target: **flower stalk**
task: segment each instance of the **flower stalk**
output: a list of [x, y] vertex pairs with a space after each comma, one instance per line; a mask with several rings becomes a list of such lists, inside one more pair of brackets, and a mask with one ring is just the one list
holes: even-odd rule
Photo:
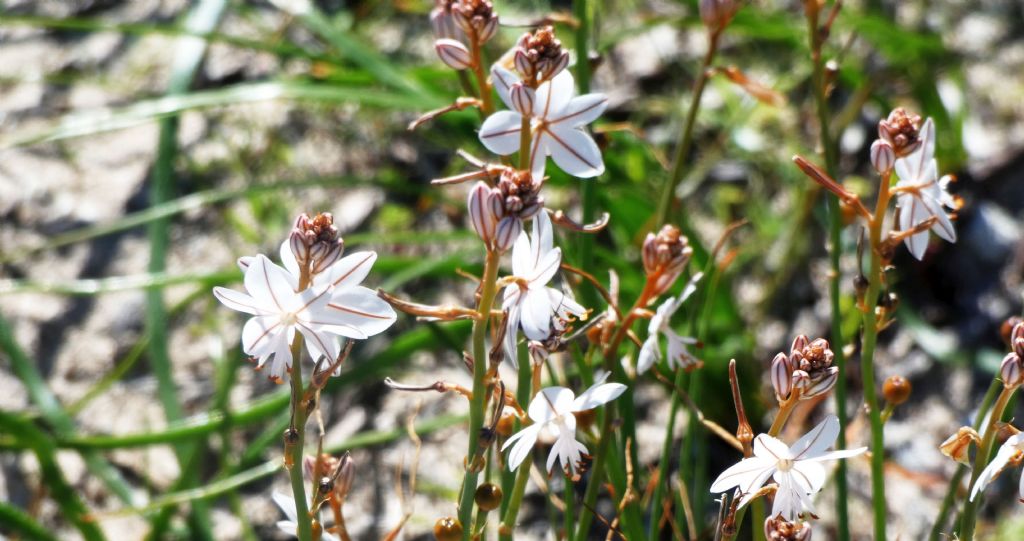
[[[477, 318], [474, 322], [472, 331], [473, 371], [473, 397], [470, 403], [470, 426], [466, 468], [459, 508], [459, 520], [464, 524], [472, 524], [471, 519], [478, 476], [480, 469], [476, 463], [479, 452], [480, 430], [483, 426], [486, 399], [489, 394], [485, 388], [485, 378], [487, 367], [486, 332], [497, 289], [497, 277], [500, 258], [500, 251], [487, 249], [484, 272], [481, 282], [481, 292]], [[464, 539], [469, 539], [471, 532], [467, 529], [464, 533]]]

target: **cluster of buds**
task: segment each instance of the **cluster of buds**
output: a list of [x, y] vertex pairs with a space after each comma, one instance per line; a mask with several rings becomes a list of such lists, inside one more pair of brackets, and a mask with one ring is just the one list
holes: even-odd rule
[[653, 286], [652, 298], [660, 295], [670, 288], [682, 272], [692, 256], [693, 250], [688, 243], [688, 238], [682, 234], [678, 228], [671, 225], [664, 225], [657, 234], [649, 233], [645, 239], [642, 249], [642, 259], [648, 282]]
[[769, 517], [764, 523], [765, 535], [766, 541], [810, 541], [812, 537], [812, 531], [811, 526], [808, 522], [800, 521], [791, 522], [781, 516]]
[[735, 0], [700, 0], [699, 5], [699, 10], [702, 21], [709, 30], [713, 32], [719, 32], [729, 24], [739, 7], [739, 3]]
[[540, 194], [541, 182], [535, 182], [530, 172], [506, 168], [501, 172], [496, 187], [491, 187], [481, 181], [471, 189], [468, 200], [468, 207], [472, 225], [477, 234], [490, 248], [501, 251], [508, 250], [522, 231], [524, 221], [533, 217], [543, 209], [544, 200]]
[[329, 213], [319, 213], [313, 219], [303, 212], [297, 219], [289, 237], [289, 243], [290, 249], [298, 264], [300, 269], [309, 269], [310, 274], [314, 275], [324, 271], [342, 257], [344, 243], [333, 223], [333, 216]]
[[494, 12], [492, 3], [487, 0], [437, 0], [435, 7], [431, 12], [430, 18], [435, 36], [435, 49], [440, 59], [451, 68], [461, 70], [473, 67], [474, 59], [466, 42], [479, 46], [491, 39], [496, 33], [498, 26], [498, 17]]
[[887, 118], [880, 121], [878, 127], [879, 139], [872, 144], [871, 151], [871, 161], [873, 166], [880, 174], [892, 169], [896, 159], [908, 156], [921, 146], [920, 131], [921, 119], [919, 115], [908, 113], [904, 108], [895, 108]]
[[834, 355], [827, 340], [821, 337], [811, 341], [804, 335], [799, 335], [794, 339], [789, 355], [781, 352], [776, 355], [771, 364], [771, 380], [777, 399], [780, 403], [788, 400], [794, 391], [798, 391], [800, 400], [813, 398], [829, 391], [836, 383], [839, 373], [838, 367], [832, 365]]
[[1002, 361], [1000, 369], [1000, 376], [1006, 389], [1013, 388], [1021, 385], [1024, 381], [1024, 322], [1018, 320], [1011, 328], [1008, 336], [1008, 340], [1011, 350]]
[[533, 33], [525, 33], [518, 41], [514, 50], [514, 66], [528, 86], [535, 86], [546, 80], [550, 80], [567, 67], [569, 63], [569, 52], [563, 48], [559, 39], [555, 38], [554, 31], [550, 25], [539, 29]]

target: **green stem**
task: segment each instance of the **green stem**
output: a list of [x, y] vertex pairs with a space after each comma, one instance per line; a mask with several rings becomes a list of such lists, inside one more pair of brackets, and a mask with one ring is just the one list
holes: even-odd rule
[[[836, 412], [841, 428], [835, 445], [836, 449], [846, 449], [846, 429], [848, 421], [846, 414], [847, 384], [847, 369], [844, 351], [845, 342], [842, 333], [842, 320], [840, 282], [842, 276], [840, 266], [842, 224], [838, 199], [831, 197], [826, 198], [830, 251], [830, 267], [829, 290], [831, 317], [831, 338], [835, 366], [840, 370], [834, 392]], [[836, 178], [838, 149], [831, 135], [828, 104], [825, 91], [824, 68], [821, 55], [822, 38], [817, 30], [817, 17], [809, 14], [807, 19], [813, 66], [812, 85], [819, 127], [820, 144], [823, 151], [826, 171], [831, 177]], [[847, 466], [845, 461], [839, 461], [836, 479], [837, 541], [846, 541], [850, 540], [848, 505]]]
[[298, 432], [295, 445], [285, 445], [285, 453], [290, 455], [286, 458], [286, 466], [288, 470], [293, 495], [295, 502], [296, 520], [298, 527], [297, 536], [300, 541], [312, 541], [312, 530], [303, 477], [303, 469], [306, 415], [306, 409], [303, 403], [303, 386], [300, 360], [302, 351], [303, 339], [301, 334], [297, 332], [291, 346], [292, 364], [291, 375], [291, 409], [293, 417], [293, 428]]
[[[968, 489], [972, 489], [989, 460], [998, 429], [998, 425], [1009, 401], [1017, 387], [1004, 387], [997, 398], [988, 419], [988, 422], [976, 454]], [[963, 509], [958, 537], [961, 541], [973, 541], [978, 509], [982, 498], [975, 498], [966, 500]]]
[[[484, 272], [481, 284], [481, 294], [478, 309], [479, 317], [473, 322], [472, 340], [473, 362], [473, 395], [470, 405], [470, 416], [466, 471], [463, 482], [459, 508], [459, 519], [466, 527], [472, 523], [473, 500], [476, 488], [479, 471], [475, 463], [478, 453], [480, 430], [483, 426], [486, 399], [485, 376], [487, 367], [486, 334], [490, 312], [496, 293], [496, 284], [501, 252], [494, 250], [487, 250]], [[463, 538], [468, 541], [472, 529], [467, 527], [464, 531]]]
[[583, 497], [583, 508], [580, 513], [575, 535], [573, 539], [577, 541], [586, 541], [589, 537], [590, 526], [594, 516], [593, 511], [596, 505], [598, 493], [601, 485], [601, 475], [604, 470], [611, 438], [612, 423], [613, 417], [607, 410], [604, 414], [604, 420], [601, 425], [601, 436], [592, 466], [589, 481]]
[[[929, 541], [940, 541], [943, 537], [943, 528], [947, 520], [949, 512], [955, 502], [962, 480], [968, 469], [966, 465], [960, 464], [952, 478], [929, 536]], [[1002, 386], [998, 379], [994, 379], [984, 396], [976, 418], [972, 427], [977, 431], [985, 417]]]
[[717, 50], [720, 35], [720, 31], [709, 31], [709, 37], [708, 48], [693, 87], [693, 95], [680, 140], [677, 144], [669, 177], [663, 187], [654, 221], [655, 225], [665, 223], [670, 209], [675, 198], [675, 192], [682, 179], [687, 156], [691, 147], [693, 138], [693, 130], [702, 95], [707, 82], [711, 65]]
[[513, 538], [513, 532], [519, 510], [525, 491], [526, 484], [529, 477], [529, 470], [532, 465], [532, 452], [531, 455], [521, 464], [516, 476], [515, 483], [509, 500], [509, 504], [499, 529], [499, 535], [500, 541], [511, 541]]
[[567, 540], [573, 531], [573, 525], [575, 521], [575, 497], [574, 484], [571, 478], [567, 475], [563, 474], [564, 490], [564, 502], [565, 506], [563, 527], [563, 531], [559, 538]]
[[648, 539], [657, 539], [663, 511], [663, 503], [664, 491], [667, 483], [670, 460], [670, 455], [673, 445], [676, 418], [681, 401], [680, 394], [675, 390], [682, 388], [687, 372], [683, 370], [677, 370], [670, 406], [670, 413], [663, 442], [657, 477], [652, 499], [652, 517], [648, 532]]
[[882, 541], [886, 539], [886, 518], [887, 513], [885, 495], [884, 462], [885, 458], [884, 439], [884, 429], [877, 394], [874, 370], [874, 356], [879, 329], [879, 322], [876, 314], [875, 307], [882, 285], [883, 278], [882, 259], [879, 251], [881, 247], [883, 226], [889, 199], [890, 173], [882, 174], [875, 211], [870, 226], [870, 266], [868, 274], [869, 285], [863, 301], [862, 314], [864, 330], [862, 340], [861, 367], [865, 401], [868, 409], [871, 431], [871, 470], [875, 541]]

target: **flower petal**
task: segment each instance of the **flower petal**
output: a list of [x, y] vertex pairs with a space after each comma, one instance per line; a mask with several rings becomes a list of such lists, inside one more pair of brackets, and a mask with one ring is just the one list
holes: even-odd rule
[[543, 119], [551, 119], [560, 116], [566, 108], [575, 93], [573, 77], [568, 70], [564, 70], [551, 80], [544, 83], [539, 86], [536, 93], [534, 116]]
[[244, 281], [247, 292], [263, 306], [273, 307], [275, 312], [281, 313], [292, 312], [298, 309], [301, 305], [295, 291], [297, 287], [297, 278], [282, 268], [274, 264], [263, 255], [259, 253], [252, 261], [245, 274]]
[[524, 333], [530, 340], [544, 340], [550, 337], [552, 311], [548, 295], [544, 289], [530, 289], [525, 292], [521, 307], [520, 322]]
[[760, 434], [754, 439], [753, 450], [753, 456], [777, 462], [780, 460], [791, 458], [789, 452], [789, 448], [780, 440], [767, 434]]
[[598, 176], [604, 172], [604, 165], [600, 150], [592, 137], [581, 129], [557, 125], [550, 125], [544, 132], [545, 136], [544, 141], [547, 152], [561, 169], [570, 175], [582, 178], [588, 178]]
[[296, 277], [299, 277], [301, 272], [294, 254], [291, 249], [291, 242], [287, 237], [280, 246], [279, 251], [280, 260], [284, 268], [290, 273]]
[[233, 310], [255, 315], [264, 315], [272, 311], [274, 307], [270, 307], [263, 305], [256, 299], [247, 294], [222, 287], [214, 287], [213, 292], [214, 296], [224, 305]]
[[495, 90], [508, 109], [514, 110], [515, 108], [510, 96], [511, 86], [520, 81], [519, 77], [511, 71], [498, 64], [494, 64], [491, 69], [492, 82]]
[[[827, 476], [825, 469], [820, 462], [808, 460], [801, 460], [793, 463], [792, 467], [789, 472], [795, 485], [806, 494], [812, 494], [818, 492], [824, 484]], [[777, 481], [780, 472], [776, 472], [775, 477]]]
[[534, 424], [523, 429], [509, 438], [502, 447], [503, 452], [511, 446], [513, 446], [508, 458], [509, 471], [516, 470], [527, 457], [534, 446], [542, 426], [541, 424]]
[[936, 217], [937, 220], [931, 229], [941, 238], [951, 243], [955, 243], [957, 239], [956, 232], [951, 221], [937, 200], [927, 195], [922, 195], [921, 201], [931, 215]]
[[560, 268], [562, 251], [558, 248], [555, 249], [545, 252], [537, 262], [531, 273], [527, 277], [529, 281], [529, 285], [531, 289], [537, 289], [543, 287], [550, 281]]
[[573, 392], [569, 389], [564, 387], [553, 386], [542, 389], [532, 400], [528, 409], [529, 417], [538, 424], [542, 424], [551, 420], [560, 415], [571, 411], [571, 406], [575, 397]]
[[[914, 216], [919, 213], [922, 206], [916, 197], [908, 195], [900, 198], [900, 215], [899, 219], [901, 231], [906, 231], [912, 229], [914, 223]], [[928, 232], [926, 231], [905, 238], [904, 242], [910, 252], [916, 259], [921, 260], [926, 252], [928, 244]]]
[[638, 357], [636, 370], [638, 374], [643, 374], [653, 366], [661, 358], [660, 347], [657, 334], [650, 334], [642, 345], [641, 350]]
[[329, 268], [314, 279], [314, 285], [321, 286], [328, 284], [334, 287], [336, 291], [346, 289], [360, 284], [368, 274], [377, 258], [376, 251], [359, 251], [344, 257], [333, 264]]
[[608, 102], [608, 98], [604, 94], [596, 93], [592, 93], [573, 98], [570, 100], [565, 109], [557, 118], [550, 118], [548, 123], [559, 123], [571, 127], [579, 127], [590, 123], [597, 119], [606, 109]]
[[576, 412], [590, 410], [613, 400], [620, 396], [626, 390], [626, 386], [620, 383], [606, 383], [602, 384], [595, 384], [589, 388], [572, 402], [571, 411]]
[[485, 120], [479, 131], [479, 137], [482, 144], [489, 150], [499, 155], [509, 155], [517, 151], [520, 145], [520, 133], [522, 125], [522, 117], [519, 113], [508, 110], [503, 110], [494, 113]]
[[746, 458], [730, 467], [720, 474], [712, 484], [710, 488], [710, 493], [720, 493], [735, 487], [739, 488], [741, 492], [748, 493], [763, 484], [766, 479], [774, 473], [776, 464], [773, 460], [756, 457]]
[[274, 352], [284, 328], [276, 316], [251, 317], [243, 327], [242, 336], [243, 351], [247, 354], [256, 357], [264, 357]]
[[810, 459], [823, 454], [832, 446], [839, 434], [840, 427], [838, 418], [833, 415], [828, 415], [822, 422], [809, 432], [803, 436], [789, 448], [789, 456], [795, 460], [799, 460]]
[[331, 324], [340, 323], [357, 328], [367, 336], [373, 336], [389, 328], [396, 320], [396, 314], [393, 308], [369, 289], [361, 286], [357, 286], [342, 290], [335, 290], [331, 295], [327, 308], [332, 313]]

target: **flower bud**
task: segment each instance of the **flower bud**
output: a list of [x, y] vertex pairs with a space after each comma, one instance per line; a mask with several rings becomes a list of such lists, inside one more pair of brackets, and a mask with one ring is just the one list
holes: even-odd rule
[[495, 249], [501, 252], [507, 251], [511, 247], [522, 231], [522, 220], [516, 216], [506, 216], [498, 222], [494, 240], [494, 245]]
[[503, 494], [501, 488], [493, 483], [485, 483], [478, 486], [474, 496], [474, 500], [479, 508], [483, 511], [487, 512], [498, 508], [501, 503]]
[[712, 31], [719, 31], [729, 23], [739, 7], [735, 0], [700, 0], [699, 5], [699, 9], [701, 18], [706, 27]]
[[431, 11], [429, 17], [433, 32], [436, 39], [451, 38], [457, 38], [463, 35], [460, 29], [457, 28], [452, 17], [452, 7], [456, 0], [435, 0], [435, 6]]
[[1000, 370], [1000, 378], [1006, 388], [1013, 388], [1021, 385], [1024, 381], [1024, 366], [1022, 366], [1022, 358], [1015, 352], [1010, 352], [1004, 358], [1001, 363]]
[[1024, 322], [1018, 322], [1014, 327], [1010, 335], [1012, 344], [1012, 349], [1020, 358], [1024, 359]]
[[895, 375], [887, 378], [883, 384], [882, 393], [885, 400], [894, 406], [900, 405], [908, 400], [911, 394], [912, 386], [909, 380], [899, 375]]
[[644, 242], [642, 250], [642, 261], [649, 281], [654, 280], [654, 294], [659, 295], [668, 290], [682, 272], [689, 261], [693, 251], [689, 245], [687, 237], [683, 236], [677, 227], [666, 225], [655, 235], [649, 233]]
[[453, 517], [443, 517], [436, 522], [433, 530], [434, 536], [437, 541], [458, 541], [462, 539], [463, 531], [463, 527], [460, 521]]
[[304, 213], [297, 218], [289, 238], [289, 247], [300, 268], [308, 269], [310, 274], [314, 275], [324, 271], [342, 256], [344, 243], [333, 223], [333, 216], [329, 213], [318, 213], [313, 219]]
[[796, 336], [793, 341], [791, 345], [791, 355], [797, 352], [801, 352], [808, 346], [809, 340], [807, 336], [802, 334]]
[[838, 367], [831, 367], [817, 374], [810, 375], [808, 384], [804, 388], [801, 399], [805, 400], [813, 398], [829, 392], [834, 386], [838, 379], [839, 373]]
[[880, 138], [889, 143], [892, 147], [896, 157], [904, 157], [914, 152], [921, 144], [919, 130], [921, 123], [921, 116], [909, 113], [901, 107], [893, 110], [887, 118], [879, 122], [878, 132]]
[[[1007, 346], [1008, 348], [1012, 350], [1014, 346], [1014, 337], [1017, 330], [1017, 325], [1023, 321], [1019, 316], [1011, 316], [1002, 323], [1000, 327], [1000, 335], [1003, 341]], [[1024, 328], [1022, 328], [1021, 333], [1024, 337]]]
[[522, 36], [517, 43], [513, 57], [514, 66], [529, 86], [551, 79], [557, 75], [568, 66], [569, 58], [569, 52], [563, 49], [560, 40], [555, 38], [553, 26], [545, 26], [532, 33], [527, 33]]
[[806, 396], [806, 390], [810, 388], [811, 384], [811, 379], [807, 372], [800, 370], [794, 370], [792, 376], [792, 386], [793, 390], [799, 389], [801, 392], [801, 397]]
[[489, 40], [496, 32], [498, 24], [498, 17], [493, 11], [493, 4], [488, 0], [459, 0], [451, 5], [452, 18], [457, 26], [469, 37], [481, 44]]
[[793, 388], [792, 377], [793, 370], [788, 357], [785, 353], [780, 352], [776, 355], [771, 364], [770, 376], [772, 385], [777, 399], [780, 403], [788, 398]]
[[519, 82], [515, 82], [511, 87], [509, 91], [510, 100], [516, 109], [521, 115], [526, 116], [532, 115], [535, 99], [535, 91]]
[[766, 541], [811, 541], [812, 531], [810, 523], [801, 521], [789, 522], [780, 515], [775, 517], [770, 517], [766, 520], [764, 525]]
[[468, 199], [467, 207], [470, 217], [471, 223], [478, 236], [482, 239], [487, 246], [491, 246], [494, 239], [497, 222], [493, 207], [488, 200], [491, 194], [491, 188], [485, 183], [480, 180], [471, 190]]
[[892, 170], [896, 159], [895, 152], [892, 145], [885, 140], [879, 139], [874, 142], [870, 149], [870, 158], [873, 168], [880, 174], [884, 174]]
[[434, 44], [435, 50], [439, 58], [448, 66], [456, 70], [463, 70], [472, 67], [473, 63], [472, 55], [466, 46], [457, 40], [446, 38], [436, 40]]
[[971, 427], [964, 426], [959, 429], [957, 433], [952, 435], [943, 442], [939, 448], [942, 454], [962, 464], [971, 466], [969, 451], [971, 443], [980, 444], [981, 439], [977, 432]]

